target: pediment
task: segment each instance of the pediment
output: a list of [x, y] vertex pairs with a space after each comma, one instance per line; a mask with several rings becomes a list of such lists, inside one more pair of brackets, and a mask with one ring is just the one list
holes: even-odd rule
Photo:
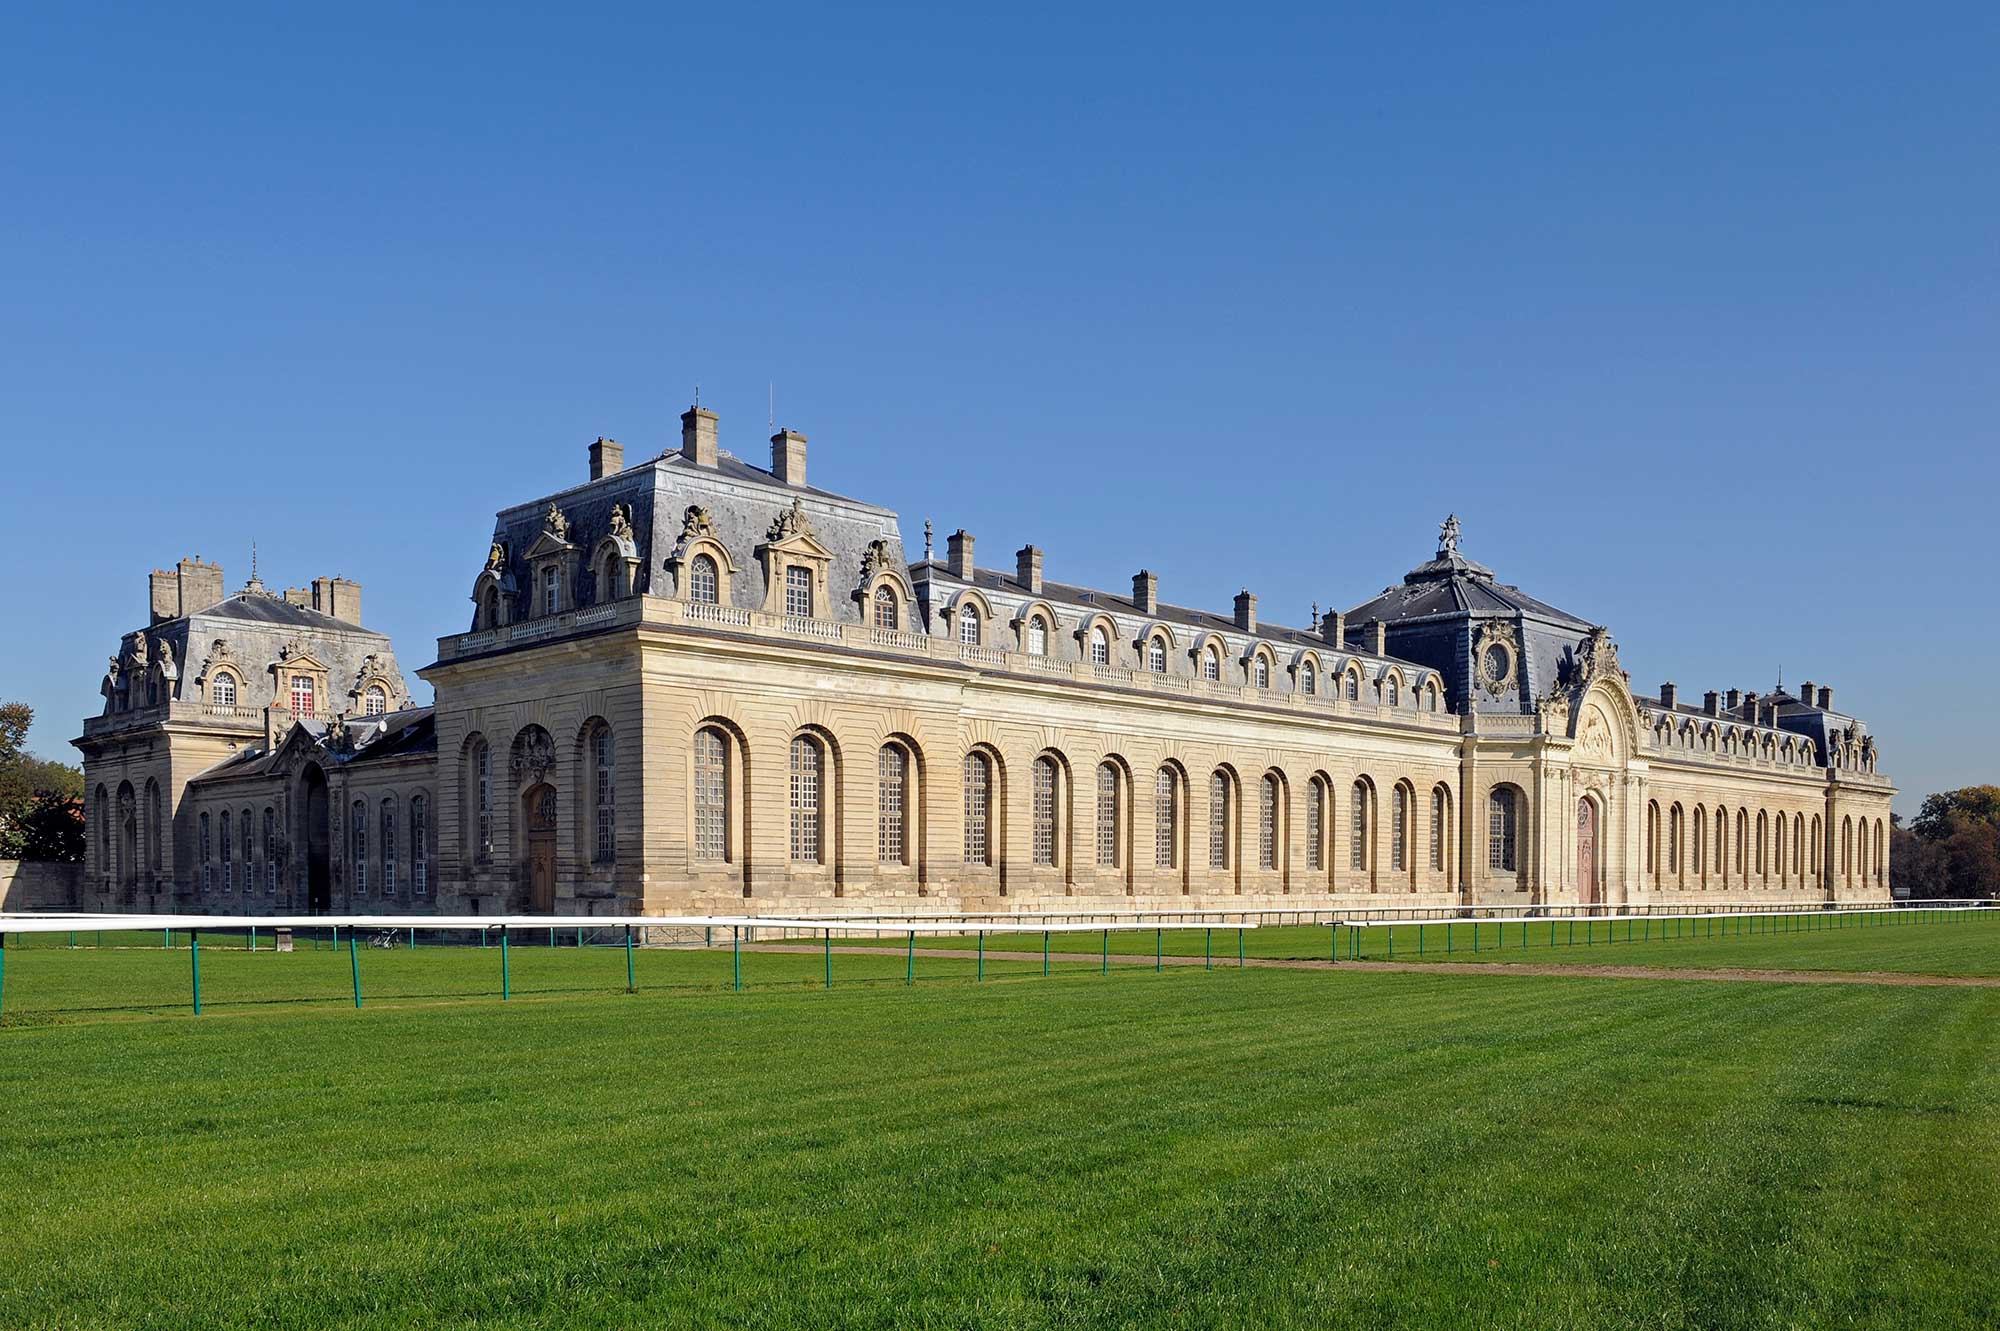
[[531, 563], [546, 558], [557, 558], [569, 555], [577, 552], [578, 547], [552, 532], [544, 531], [522, 557]]

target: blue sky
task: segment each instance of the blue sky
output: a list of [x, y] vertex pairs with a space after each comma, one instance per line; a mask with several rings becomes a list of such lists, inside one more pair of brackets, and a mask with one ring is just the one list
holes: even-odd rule
[[1202, 7], [1124, 9], [555, 8], [15, 7], [0, 37], [0, 433], [13, 561], [0, 579], [0, 695], [36, 705], [35, 749], [67, 757], [118, 634], [143, 620], [146, 571], [199, 551], [242, 582], [253, 538], [273, 585], [345, 573], [412, 669], [465, 620], [494, 510], [580, 478], [589, 439], [609, 433], [640, 458], [669, 447], [697, 382], [729, 449], [761, 460], [772, 380], [782, 423], [810, 434], [815, 482], [898, 508], [913, 551], [924, 519], [974, 531], [987, 564], [1034, 540], [1052, 577], [1120, 588], [1144, 564], [1171, 601], [1222, 607], [1246, 584], [1275, 621], [1365, 600], [1429, 554], [1446, 510], [1461, 514], [1467, 552], [1540, 597], [1611, 626], [1639, 688], [1672, 678], [1687, 692], [1815, 678], [1874, 724], [1907, 813], [1927, 791], [1995, 777], [2000, 718], [1983, 693], [2000, 641], [1990, 566], [2000, 306], [2000, 8], [1984, 5]]

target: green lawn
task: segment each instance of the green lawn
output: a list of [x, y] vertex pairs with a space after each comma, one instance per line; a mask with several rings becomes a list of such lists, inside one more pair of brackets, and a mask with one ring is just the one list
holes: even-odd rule
[[[818, 991], [820, 958], [746, 954], [757, 988], [730, 994], [726, 953], [642, 952], [641, 994], [626, 995], [620, 952], [515, 949], [516, 1000], [420, 997], [476, 991], [499, 962], [476, 949], [360, 955], [385, 997], [346, 1010], [344, 954], [217, 955], [212, 1015], [137, 1015], [187, 964], [187, 953], [28, 951], [9, 954], [7, 1008], [30, 1022], [0, 1030], [1, 1324], [11, 1327], [784, 1326], [1982, 1327], [2000, 1317], [2000, 990], [1959, 990], [1226, 969], [1040, 976], [1038, 961], [980, 987], [959, 959], [905, 990], [899, 956], [835, 958], [884, 981]], [[98, 1010], [33, 1008], [34, 995], [82, 994], [106, 989]], [[243, 1001], [312, 986], [320, 1006]]]

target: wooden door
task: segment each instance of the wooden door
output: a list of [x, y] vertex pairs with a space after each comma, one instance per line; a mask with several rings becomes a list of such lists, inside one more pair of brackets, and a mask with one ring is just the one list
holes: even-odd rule
[[1598, 900], [1597, 841], [1597, 821], [1595, 805], [1589, 798], [1579, 799], [1577, 811], [1578, 878], [1579, 901], [1587, 905]]
[[556, 794], [552, 786], [544, 784], [531, 789], [524, 798], [527, 853], [527, 873], [529, 896], [529, 910], [533, 913], [549, 913], [553, 911], [556, 870]]

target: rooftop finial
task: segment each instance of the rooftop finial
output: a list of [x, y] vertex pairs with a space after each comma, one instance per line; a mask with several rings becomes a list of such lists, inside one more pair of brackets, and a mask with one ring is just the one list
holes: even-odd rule
[[924, 522], [924, 559], [929, 562], [933, 557], [933, 529], [931, 520], [926, 518]]
[[1450, 513], [1440, 527], [1440, 540], [1438, 557], [1443, 558], [1457, 555], [1460, 536], [1460, 524], [1454, 513]]

